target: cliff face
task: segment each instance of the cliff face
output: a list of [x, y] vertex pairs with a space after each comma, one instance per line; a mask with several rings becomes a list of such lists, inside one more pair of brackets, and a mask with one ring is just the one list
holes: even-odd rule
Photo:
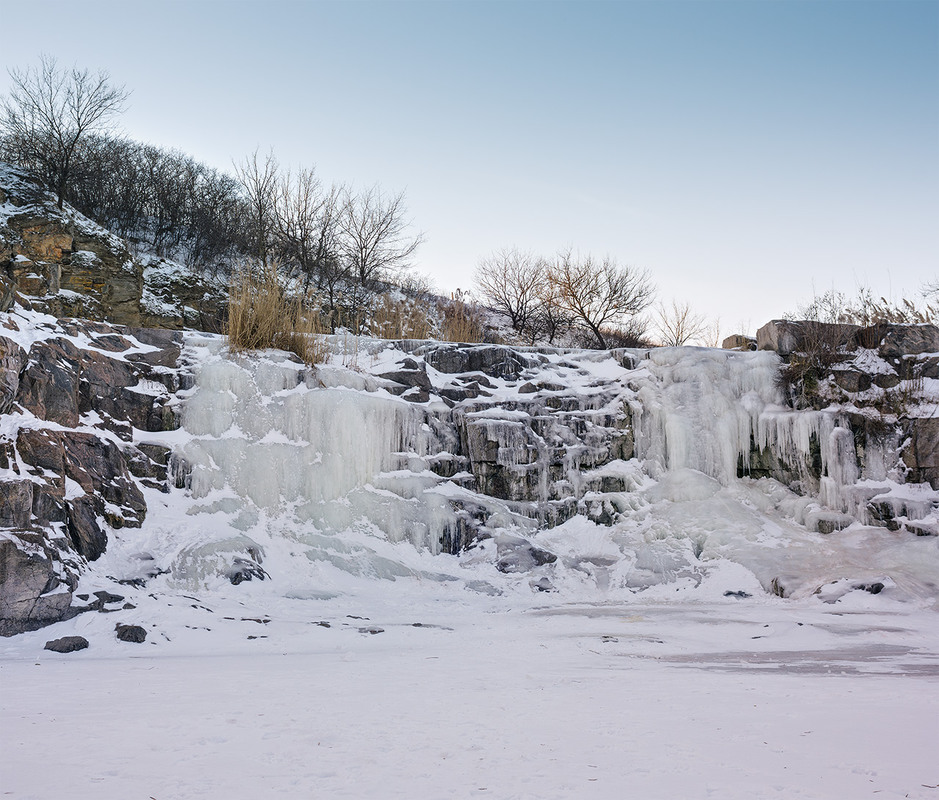
[[218, 328], [224, 299], [216, 287], [211, 287], [181, 265], [148, 255], [133, 255], [126, 243], [68, 206], [60, 211], [53, 197], [19, 169], [0, 163], [0, 311], [8, 310], [15, 296], [39, 310], [59, 317], [70, 316], [141, 327], [179, 328], [189, 326], [210, 330]]
[[[534, 591], [553, 591], [573, 574], [605, 588], [633, 591], [707, 570], [709, 558], [739, 558], [768, 591], [784, 594], [812, 591], [827, 576], [861, 586], [880, 582], [880, 556], [847, 574], [822, 535], [849, 528], [885, 547], [875, 531], [895, 531], [889, 557], [939, 533], [939, 476], [933, 430], [939, 379], [900, 380], [893, 388], [909, 390], [903, 417], [873, 411], [857, 391], [843, 404], [795, 411], [783, 404], [778, 354], [685, 348], [603, 352], [329, 338], [329, 362], [313, 369], [278, 351], [231, 358], [223, 337], [57, 319], [16, 309], [2, 316], [0, 343], [0, 632], [11, 634], [120, 601], [129, 592], [201, 590], [215, 582], [282, 581], [302, 560], [361, 575], [456, 580], [470, 567], [485, 577], [467, 582], [472, 590], [499, 593], [499, 580], [526, 581]], [[931, 563], [918, 552], [897, 562], [897, 580], [923, 587]], [[935, 355], [898, 348], [897, 365], [921, 372]], [[393, 545], [454, 560], [416, 569]], [[851, 369], [877, 370], [876, 347], [851, 350]]]
[[885, 451], [896, 454], [897, 466], [907, 483], [926, 483], [939, 490], [939, 347], [939, 328], [930, 324], [906, 325], [880, 323], [869, 327], [775, 320], [762, 327], [756, 334], [760, 349], [777, 351], [785, 364], [780, 377], [802, 376], [803, 390], [806, 376], [811, 377], [812, 389], [806, 402], [840, 416], [842, 426], [850, 430], [855, 443], [859, 470], [866, 477], [884, 472], [875, 466], [883, 459]]
[[96, 559], [107, 549], [109, 533], [124, 528], [140, 528], [148, 510], [141, 489], [147, 486], [165, 490], [167, 448], [141, 441], [140, 436], [177, 426], [172, 396], [179, 387], [177, 363], [182, 338], [174, 331], [133, 329], [86, 321], [60, 320], [33, 313], [23, 316], [4, 314], [0, 335], [0, 635], [51, 623], [72, 613], [72, 593], [85, 563]]

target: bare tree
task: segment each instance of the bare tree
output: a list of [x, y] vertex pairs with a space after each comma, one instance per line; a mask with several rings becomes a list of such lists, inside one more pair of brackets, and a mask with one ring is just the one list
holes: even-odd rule
[[575, 322], [571, 313], [559, 305], [556, 284], [550, 280], [550, 265], [547, 263], [545, 280], [540, 284], [537, 290], [537, 304], [536, 309], [530, 318], [526, 332], [528, 341], [533, 345], [538, 341], [545, 341], [553, 345], [557, 339], [567, 332]]
[[930, 280], [927, 280], [923, 285], [921, 289], [921, 294], [928, 300], [939, 300], [939, 276]]
[[335, 185], [325, 191], [313, 168], [300, 169], [295, 178], [289, 172], [279, 181], [274, 200], [274, 232], [280, 260], [290, 269], [300, 273], [305, 289], [309, 288], [310, 281], [325, 268], [327, 257], [335, 254], [337, 230], [338, 202], [340, 191]]
[[270, 248], [275, 227], [275, 209], [277, 189], [280, 180], [278, 163], [271, 150], [261, 162], [257, 149], [240, 164], [235, 164], [235, 173], [248, 202], [252, 233], [252, 248], [260, 264], [268, 265], [270, 257]]
[[423, 240], [423, 234], [410, 235], [403, 192], [395, 195], [384, 195], [377, 185], [356, 195], [347, 189], [344, 194], [339, 221], [339, 250], [353, 273], [357, 275], [361, 286], [367, 286], [390, 274], [407, 268], [413, 255]]
[[543, 285], [547, 282], [547, 261], [529, 252], [523, 252], [513, 247], [500, 250], [481, 260], [475, 273], [475, 282], [482, 296], [493, 308], [506, 314], [514, 331], [520, 334], [527, 331], [541, 303]]
[[701, 338], [707, 333], [707, 325], [704, 315], [693, 312], [690, 303], [686, 302], [680, 303], [673, 299], [669, 305], [661, 304], [656, 310], [656, 326], [658, 330], [661, 344], [666, 347], [683, 346], [693, 339]]
[[111, 85], [108, 73], [101, 71], [95, 73], [75, 68], [64, 70], [59, 68], [54, 58], [43, 55], [37, 68], [8, 70], [12, 84], [9, 94], [0, 101], [0, 124], [4, 132], [3, 148], [8, 156], [36, 174], [56, 193], [59, 207], [63, 207], [75, 163], [87, 138], [110, 128], [116, 115], [123, 111], [128, 94], [124, 87]]
[[721, 323], [719, 315], [705, 325], [705, 327], [699, 338], [704, 346], [715, 348], [721, 347], [722, 342], [721, 331]]
[[634, 267], [620, 266], [609, 256], [599, 261], [590, 256], [575, 257], [568, 251], [559, 255], [550, 270], [550, 280], [553, 285], [558, 307], [572, 316], [576, 323], [582, 326], [592, 334], [599, 348], [604, 349], [608, 347], [603, 331], [604, 327], [622, 325], [649, 306], [654, 296], [654, 289], [648, 272]]

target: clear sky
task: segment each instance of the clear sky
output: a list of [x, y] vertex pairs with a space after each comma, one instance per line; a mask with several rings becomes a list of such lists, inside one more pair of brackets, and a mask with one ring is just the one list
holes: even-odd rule
[[[724, 333], [746, 324], [751, 330], [831, 287], [851, 294], [862, 284], [896, 300], [939, 273], [939, 0], [872, 2], [793, 0], [613, 2], [463, 1], [302, 2], [197, 0], [187, 2], [0, 0], [2, 58], [6, 67], [34, 65], [45, 52], [64, 64], [103, 69], [133, 92], [121, 126], [133, 138], [179, 149], [224, 171], [257, 148], [273, 151], [284, 166], [315, 166], [323, 180], [405, 191], [415, 227], [427, 235], [415, 265], [443, 291], [469, 287], [479, 258], [510, 244], [549, 255], [567, 245], [651, 270], [663, 299], [688, 300], [708, 316], [720, 316]], [[8, 88], [7, 74], [0, 70], [0, 94]]]

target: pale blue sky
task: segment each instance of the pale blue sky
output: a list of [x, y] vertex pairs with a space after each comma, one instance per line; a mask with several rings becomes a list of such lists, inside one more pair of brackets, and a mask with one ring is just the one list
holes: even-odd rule
[[44, 51], [69, 64], [105, 69], [134, 92], [122, 126], [134, 138], [175, 147], [224, 170], [256, 148], [273, 149], [283, 165], [315, 165], [324, 179], [407, 191], [410, 214], [427, 238], [416, 263], [443, 291], [469, 287], [478, 258], [505, 245], [551, 253], [568, 245], [651, 270], [664, 298], [690, 299], [703, 313], [721, 316], [725, 333], [747, 321], [752, 329], [832, 286], [850, 293], [861, 283], [897, 299], [939, 272], [939, 1], [656, 2], [403, 2], [62, 2], [0, 0], [0, 28], [5, 66], [33, 65]]

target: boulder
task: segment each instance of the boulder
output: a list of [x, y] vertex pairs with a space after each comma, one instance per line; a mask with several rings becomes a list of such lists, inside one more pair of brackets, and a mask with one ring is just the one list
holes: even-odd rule
[[7, 636], [33, 629], [62, 620], [70, 615], [71, 595], [70, 587], [59, 580], [55, 563], [46, 550], [39, 544], [27, 542], [16, 536], [8, 535], [0, 538], [0, 635]]
[[800, 330], [799, 323], [786, 320], [772, 320], [757, 330], [756, 335], [757, 346], [759, 350], [772, 350], [783, 356], [789, 355], [798, 349], [800, 337]]
[[757, 347], [761, 350], [772, 350], [785, 357], [797, 352], [816, 353], [822, 351], [835, 352], [841, 349], [854, 350], [857, 346], [856, 336], [859, 326], [848, 324], [836, 324], [811, 321], [773, 320], [759, 329], [756, 336]]
[[118, 623], [115, 628], [117, 640], [132, 643], [142, 643], [146, 640], [147, 632], [142, 626], [123, 624]]
[[835, 369], [832, 374], [836, 384], [845, 391], [852, 393], [864, 392], [872, 386], [872, 377], [867, 373], [851, 369]]
[[234, 557], [232, 564], [226, 572], [226, 576], [233, 585], [238, 585], [243, 582], [251, 581], [255, 578], [262, 581], [269, 577], [268, 573], [252, 558]]
[[89, 641], [81, 636], [68, 636], [46, 642], [44, 649], [60, 653], [69, 653], [85, 649], [89, 647]]
[[725, 338], [721, 344], [722, 349], [730, 349], [744, 351], [750, 351], [758, 349], [757, 340], [752, 337], [740, 334], [734, 334]]
[[927, 353], [939, 353], [939, 327], [929, 324], [907, 325], [903, 324], [880, 323], [859, 330], [856, 337], [867, 347], [877, 349], [880, 356], [887, 360], [896, 361], [906, 355], [917, 355]]
[[472, 372], [481, 372], [487, 376], [509, 380], [517, 380], [523, 370], [531, 366], [528, 360], [520, 354], [507, 347], [493, 345], [489, 346], [448, 344], [431, 347], [424, 355], [427, 364], [441, 372], [450, 374]]
[[900, 376], [893, 372], [886, 372], [882, 373], [878, 373], [872, 376], [873, 384], [882, 389], [890, 389], [896, 387], [900, 382]]

